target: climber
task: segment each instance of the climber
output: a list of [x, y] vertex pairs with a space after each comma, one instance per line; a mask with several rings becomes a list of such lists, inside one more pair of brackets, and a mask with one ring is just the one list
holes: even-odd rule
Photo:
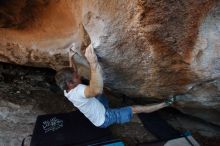
[[64, 68], [57, 72], [55, 77], [57, 85], [64, 91], [64, 95], [68, 98], [68, 100], [72, 102], [74, 106], [80, 110], [96, 127], [104, 128], [116, 123], [122, 124], [130, 121], [133, 115], [133, 114], [144, 113], [148, 113], [153, 112], [170, 105], [174, 102], [174, 98], [170, 98], [164, 102], [158, 104], [141, 106], [142, 105], [129, 106], [118, 108], [109, 108], [108, 103], [107, 97], [103, 94], [102, 95], [103, 89], [103, 84], [102, 69], [97, 59], [97, 57], [91, 44], [86, 48], [85, 56], [89, 63], [90, 67], [91, 76], [90, 80], [89, 85], [82, 84], [80, 76], [78, 73], [77, 67], [73, 58], [74, 55], [78, 55], [76, 48], [72, 47], [71, 46], [69, 54], [70, 64], [71, 67]]

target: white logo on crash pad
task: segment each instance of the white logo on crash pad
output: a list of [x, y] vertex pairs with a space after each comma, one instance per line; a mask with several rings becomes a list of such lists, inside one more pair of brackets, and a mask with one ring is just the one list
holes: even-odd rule
[[42, 127], [43, 125], [44, 132], [46, 133], [50, 131], [54, 131], [59, 129], [63, 127], [63, 120], [58, 119], [55, 117], [53, 118], [52, 118], [49, 120], [44, 121]]

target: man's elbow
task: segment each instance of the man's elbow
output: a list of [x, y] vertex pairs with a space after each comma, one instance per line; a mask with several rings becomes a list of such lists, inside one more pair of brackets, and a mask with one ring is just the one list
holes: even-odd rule
[[97, 96], [103, 93], [101, 92], [104, 90], [100, 89], [88, 88], [85, 90], [85, 96], [88, 98]]
[[93, 92], [94, 96], [96, 96], [102, 94], [103, 90], [104, 89], [94, 89]]

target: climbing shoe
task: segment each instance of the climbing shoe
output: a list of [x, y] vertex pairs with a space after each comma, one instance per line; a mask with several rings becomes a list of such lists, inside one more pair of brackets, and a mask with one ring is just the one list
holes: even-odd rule
[[167, 98], [165, 101], [165, 102], [168, 106], [172, 104], [176, 101], [176, 96], [174, 96]]

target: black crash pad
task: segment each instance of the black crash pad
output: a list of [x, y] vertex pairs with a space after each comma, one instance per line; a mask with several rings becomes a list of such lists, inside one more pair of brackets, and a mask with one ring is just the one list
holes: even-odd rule
[[152, 112], [154, 113], [144, 113], [138, 114], [138, 115], [142, 122], [145, 128], [149, 131], [160, 140], [167, 140], [176, 138], [181, 137], [181, 133], [175, 129], [170, 125], [163, 119], [159, 116], [157, 112]]
[[74, 111], [74, 112], [59, 114], [42, 115], [37, 117], [37, 119], [34, 130], [30, 146], [62, 146], [83, 145], [88, 145], [98, 143], [105, 143], [111, 141], [117, 141], [112, 135], [109, 129], [107, 128], [104, 129], [102, 128], [95, 127], [83, 114], [78, 111]]

